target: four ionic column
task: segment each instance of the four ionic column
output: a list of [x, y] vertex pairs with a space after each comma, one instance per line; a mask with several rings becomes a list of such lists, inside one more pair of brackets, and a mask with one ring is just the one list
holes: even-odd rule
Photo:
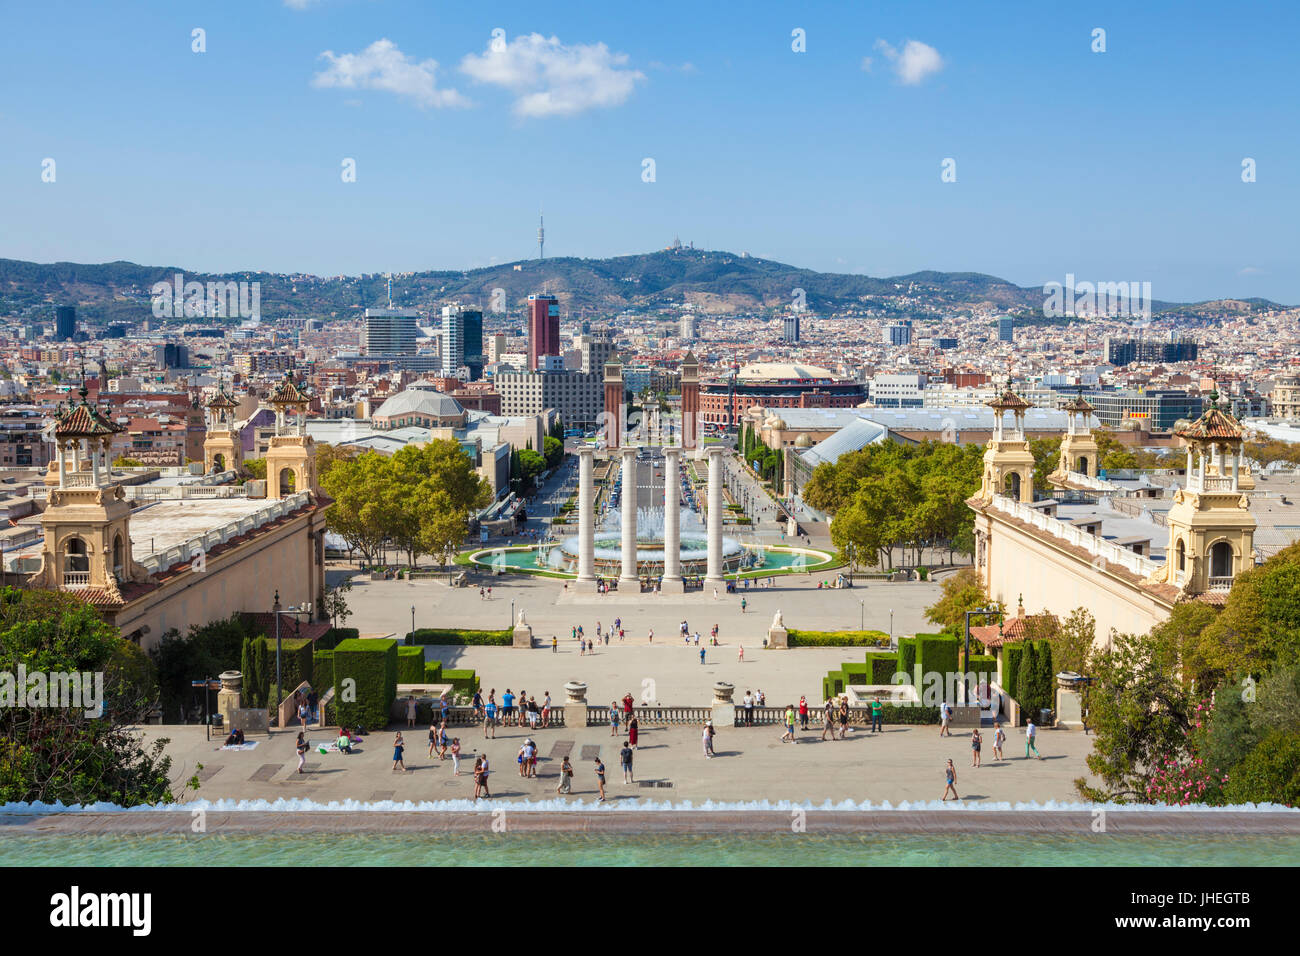
[[678, 593], [684, 592], [684, 583], [681, 572], [680, 541], [680, 448], [667, 446], [664, 450], [665, 456], [664, 481], [665, 485], [664, 542], [664, 568], [662, 582], [662, 591]]
[[639, 577], [637, 565], [637, 508], [638, 500], [637, 477], [637, 450], [633, 448], [621, 449], [622, 463], [622, 483], [621, 568], [619, 582], [620, 589], [631, 587], [639, 588]]
[[579, 491], [578, 500], [579, 522], [579, 548], [577, 582], [582, 583], [591, 583], [595, 580], [594, 537], [594, 509], [593, 476], [594, 448], [584, 447], [578, 450], [579, 466]]
[[723, 576], [722, 523], [723, 499], [722, 495], [723, 475], [723, 460], [724, 448], [713, 446], [706, 451], [709, 462], [707, 500], [707, 567], [704, 585], [705, 589], [726, 587]]

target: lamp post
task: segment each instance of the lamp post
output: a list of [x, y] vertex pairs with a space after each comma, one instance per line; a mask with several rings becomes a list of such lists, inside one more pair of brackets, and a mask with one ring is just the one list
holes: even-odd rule
[[[865, 600], [859, 600], [860, 608], [860, 631], [865, 629]], [[891, 644], [892, 642], [892, 634], [891, 636]], [[892, 625], [891, 630], [892, 632]]]
[[893, 646], [894, 638], [894, 611], [891, 607], [890, 612], [890, 633], [891, 647]]
[[274, 595], [273, 612], [275, 623], [276, 651], [276, 688], [275, 707], [278, 711], [282, 698], [281, 679], [281, 653], [282, 649], [281, 644], [280, 621], [281, 606], [277, 588]]
[[408, 640], [407, 645], [414, 644], [415, 620], [416, 609], [415, 605], [412, 605], [411, 610], [412, 625], [409, 639]]

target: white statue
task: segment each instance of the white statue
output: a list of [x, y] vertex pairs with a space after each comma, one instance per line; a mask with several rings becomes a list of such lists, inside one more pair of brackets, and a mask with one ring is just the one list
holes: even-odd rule
[[778, 609], [774, 616], [772, 627], [774, 629], [780, 629], [784, 628], [782, 611]]
[[527, 626], [524, 610], [521, 608], [518, 615], [518, 619], [517, 626], [523, 627]]

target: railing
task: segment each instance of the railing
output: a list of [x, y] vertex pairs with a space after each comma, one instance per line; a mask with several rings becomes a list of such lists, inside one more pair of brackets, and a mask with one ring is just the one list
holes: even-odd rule
[[140, 485], [142, 486], [124, 486], [125, 497], [129, 500], [168, 500], [202, 498], [248, 498], [247, 489], [242, 485], [184, 485], [162, 486]]
[[93, 474], [88, 472], [65, 472], [62, 477], [62, 487], [69, 488], [92, 488], [98, 485]]
[[84, 571], [80, 572], [74, 571], [64, 571], [62, 577], [64, 588], [81, 588], [90, 586], [90, 571]]
[[[633, 707], [633, 715], [637, 718], [639, 727], [654, 726], [673, 726], [694, 725], [701, 726], [712, 717], [712, 707], [648, 706]], [[608, 706], [595, 706], [587, 705], [586, 726], [608, 726], [610, 722], [610, 710]], [[626, 717], [620, 703], [619, 712], [620, 725], [624, 725]]]
[[1148, 577], [1162, 568], [1161, 564], [1127, 549], [1105, 541], [1076, 527], [1005, 496], [995, 495], [991, 504], [996, 508], [1052, 536], [1083, 549], [1106, 562], [1120, 566], [1141, 577]]
[[[781, 725], [785, 723], [785, 706], [765, 706], [752, 708], [752, 726]], [[850, 707], [848, 725], [853, 726], [869, 726], [871, 721], [871, 707]], [[823, 708], [809, 705], [808, 725], [821, 727], [825, 713]], [[735, 726], [740, 727], [749, 726], [747, 709], [738, 704], [736, 708], [736, 719]], [[796, 726], [802, 726], [796, 707], [795, 716]], [[837, 725], [839, 718], [837, 710], [833, 719]]]
[[1088, 488], [1099, 490], [1115, 492], [1121, 494], [1125, 494], [1125, 488], [1109, 480], [1090, 476], [1085, 473], [1070, 470], [1067, 474], [1068, 480], [1075, 484], [1081, 485]]
[[1230, 575], [1226, 576], [1212, 576], [1208, 578], [1208, 591], [1230, 591], [1233, 583], [1233, 576]]
[[1198, 480], [1194, 478], [1189, 482], [1189, 487], [1194, 490], [1198, 484], [1201, 491], [1208, 492], [1231, 492], [1237, 490], [1235, 481], [1232, 477], [1216, 476], [1203, 476]]
[[174, 546], [160, 553], [148, 556], [139, 562], [148, 572], [157, 574], [175, 565], [190, 561], [200, 553], [204, 553], [234, 538], [251, 532], [309, 503], [310, 495], [306, 492], [299, 492], [287, 498], [271, 502], [254, 513], [207, 532], [186, 543]]

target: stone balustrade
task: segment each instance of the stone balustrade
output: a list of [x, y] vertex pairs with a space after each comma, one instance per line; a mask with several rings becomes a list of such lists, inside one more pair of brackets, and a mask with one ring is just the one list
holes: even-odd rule
[[1081, 529], [1005, 496], [995, 495], [992, 502], [993, 507], [1046, 533], [1084, 550], [1108, 563], [1122, 567], [1143, 578], [1151, 576], [1163, 568], [1163, 564], [1124, 548], [1106, 541]]

